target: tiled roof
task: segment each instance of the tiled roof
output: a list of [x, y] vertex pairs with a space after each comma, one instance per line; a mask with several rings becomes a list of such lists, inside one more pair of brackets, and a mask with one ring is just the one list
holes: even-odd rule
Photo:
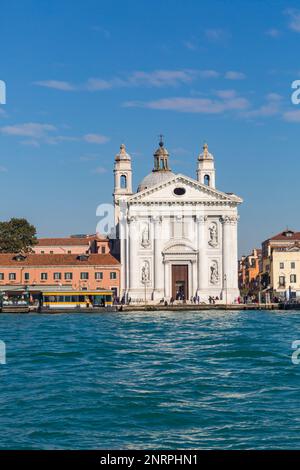
[[119, 266], [119, 261], [110, 254], [98, 254], [82, 255], [85, 258], [79, 259], [80, 255], [72, 254], [28, 254], [24, 255], [24, 258], [19, 261], [15, 259], [17, 255], [13, 254], [0, 254], [0, 267], [11, 266], [91, 266], [95, 265], [99, 266], [104, 265], [108, 265]]
[[286, 230], [268, 239], [269, 240], [289, 241], [290, 240], [300, 240], [300, 232], [294, 232], [290, 230]]
[[99, 235], [95, 234], [93, 235], [89, 235], [82, 237], [67, 237], [45, 238], [38, 238], [38, 246], [78, 246], [89, 245], [90, 240], [91, 241], [96, 240], [102, 241], [107, 240], [103, 235]]
[[68, 237], [66, 238], [39, 238], [38, 241], [38, 246], [70, 246], [85, 245], [89, 245], [89, 243], [90, 239], [86, 238], [74, 238]]

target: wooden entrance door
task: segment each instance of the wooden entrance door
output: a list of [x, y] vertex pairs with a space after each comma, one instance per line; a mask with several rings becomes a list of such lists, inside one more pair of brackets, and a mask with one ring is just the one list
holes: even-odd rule
[[188, 298], [188, 265], [172, 265], [172, 297], [176, 300], [183, 300], [183, 299], [187, 300]]

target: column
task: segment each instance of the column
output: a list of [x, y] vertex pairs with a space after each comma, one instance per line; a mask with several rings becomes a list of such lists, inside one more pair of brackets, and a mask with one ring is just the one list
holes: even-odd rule
[[136, 259], [137, 259], [136, 245], [135, 240], [136, 242], [136, 219], [135, 217], [131, 217], [128, 219], [129, 229], [128, 249], [129, 253], [129, 286], [130, 290], [131, 290], [137, 287], [136, 283], [137, 273]]
[[127, 268], [128, 261], [127, 260], [127, 227], [125, 215], [121, 213], [119, 220], [119, 232], [120, 254], [121, 269], [120, 290], [120, 296], [121, 298], [128, 288]]
[[171, 297], [170, 286], [170, 262], [165, 260], [164, 263], [164, 295], [166, 298], [170, 298]]
[[162, 259], [161, 236], [161, 227], [162, 217], [156, 216], [152, 218], [154, 229], [154, 255], [153, 259], [154, 265], [153, 270], [154, 268], [154, 290], [163, 292], [163, 268]]
[[237, 225], [239, 217], [240, 216], [235, 216], [233, 217], [232, 218], [232, 258], [231, 256], [232, 264], [232, 285], [234, 289], [238, 289], [238, 248], [237, 229]]
[[238, 297], [238, 273], [237, 275], [238, 267], [237, 240], [237, 216], [225, 216], [220, 219], [223, 227], [222, 248], [223, 270], [222, 268], [223, 276], [223, 296], [224, 300], [227, 292], [229, 302], [232, 302], [237, 295]]
[[230, 255], [231, 257], [230, 248], [230, 217], [226, 216], [221, 218], [222, 228], [222, 262], [223, 266], [222, 267], [223, 279], [222, 281], [223, 285], [223, 289], [228, 288], [231, 284], [231, 278], [230, 280], [231, 272], [231, 268]]
[[197, 293], [198, 288], [197, 277], [198, 279], [197, 272], [197, 264], [196, 260], [193, 260], [192, 263], [192, 273], [193, 285], [192, 296], [194, 297]]
[[206, 245], [207, 239], [206, 228], [206, 224], [207, 216], [201, 215], [196, 215], [197, 231], [197, 237], [198, 259], [198, 294], [201, 296], [207, 288], [207, 266]]
[[190, 301], [194, 294], [194, 285], [193, 268], [193, 261], [190, 261], [188, 265], [188, 299], [186, 300]]

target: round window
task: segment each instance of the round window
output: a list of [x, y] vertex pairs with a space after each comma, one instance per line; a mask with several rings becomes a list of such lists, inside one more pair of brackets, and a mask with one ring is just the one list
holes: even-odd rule
[[174, 194], [178, 196], [180, 196], [184, 195], [186, 191], [185, 188], [181, 187], [178, 187], [174, 189]]

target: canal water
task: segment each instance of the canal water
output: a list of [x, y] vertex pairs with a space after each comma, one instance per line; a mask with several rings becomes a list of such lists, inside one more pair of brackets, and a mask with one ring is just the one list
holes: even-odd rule
[[42, 315], [0, 315], [0, 339], [6, 343], [6, 364], [0, 365], [0, 449], [105, 449], [110, 448], [133, 449], [288, 449], [300, 447], [300, 366], [292, 363], [292, 342], [300, 338], [300, 312], [230, 311], [207, 311], [203, 312], [160, 312]]

